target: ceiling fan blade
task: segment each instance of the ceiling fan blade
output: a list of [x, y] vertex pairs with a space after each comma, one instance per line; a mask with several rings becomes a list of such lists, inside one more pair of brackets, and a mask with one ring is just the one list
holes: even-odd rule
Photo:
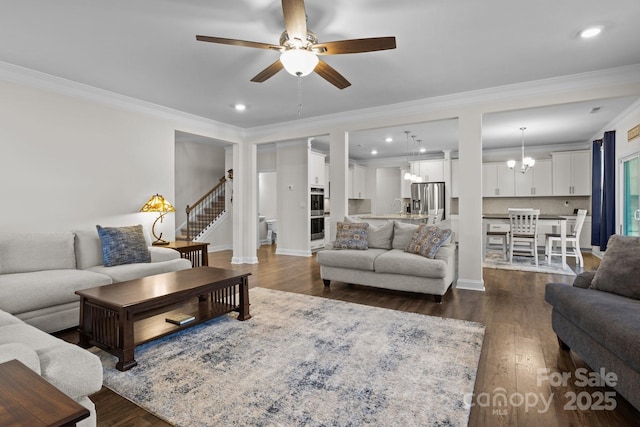
[[317, 52], [320, 55], [329, 55], [344, 54], [359, 53], [383, 50], [394, 49], [396, 48], [396, 42], [395, 37], [378, 37], [374, 38], [369, 38], [345, 40], [314, 44], [313, 50]]
[[270, 78], [278, 72], [283, 69], [283, 64], [278, 60], [263, 70], [250, 80], [253, 82], [263, 82]]
[[348, 81], [332, 67], [323, 61], [321, 59], [316, 66], [314, 71], [323, 78], [341, 90], [351, 85], [352, 84]]
[[214, 43], [248, 47], [255, 48], [275, 50], [283, 50], [282, 46], [264, 43], [248, 41], [233, 39], [216, 37], [197, 35], [196, 38], [199, 41], [209, 42]]
[[282, 6], [286, 31], [288, 34], [289, 40], [299, 39], [304, 43], [307, 37], [307, 28], [305, 7], [303, 0], [282, 0]]

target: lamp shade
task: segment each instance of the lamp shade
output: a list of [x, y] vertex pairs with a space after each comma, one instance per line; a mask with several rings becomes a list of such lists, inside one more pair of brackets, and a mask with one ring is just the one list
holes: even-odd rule
[[319, 60], [316, 54], [310, 51], [303, 49], [290, 49], [283, 52], [280, 57], [280, 60], [287, 72], [295, 76], [305, 76], [311, 73], [315, 68]]
[[140, 210], [140, 212], [175, 212], [175, 208], [161, 195], [157, 194], [150, 198]]

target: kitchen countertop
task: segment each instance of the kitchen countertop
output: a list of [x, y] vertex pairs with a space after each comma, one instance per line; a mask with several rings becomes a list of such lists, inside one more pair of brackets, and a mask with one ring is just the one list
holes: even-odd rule
[[401, 220], [425, 220], [429, 218], [429, 215], [425, 214], [407, 214], [396, 213], [392, 214], [387, 214], [377, 215], [369, 214], [357, 215], [353, 215], [363, 219], [386, 219], [391, 220], [396, 219]]

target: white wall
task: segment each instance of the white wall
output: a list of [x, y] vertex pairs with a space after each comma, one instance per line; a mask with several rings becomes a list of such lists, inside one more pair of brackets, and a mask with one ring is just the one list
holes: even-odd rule
[[310, 255], [309, 240], [310, 227], [309, 220], [308, 158], [308, 149], [306, 140], [299, 143], [277, 143], [277, 209], [278, 229], [277, 254], [282, 254], [306, 256]]
[[172, 202], [176, 208], [175, 221], [177, 229], [186, 223], [186, 214], [185, 210], [187, 205], [192, 205], [202, 196], [214, 187], [225, 174], [225, 147], [197, 142], [192, 142], [185, 139], [175, 143], [175, 198]]
[[399, 212], [402, 208], [402, 203], [397, 203], [392, 206], [394, 199], [400, 197], [400, 188], [401, 180], [400, 169], [396, 167], [392, 168], [376, 168], [376, 184], [377, 190], [375, 195], [376, 205], [375, 203], [374, 213], [380, 215]]
[[[53, 83], [45, 89], [0, 80], [0, 197], [3, 212], [0, 218], [0, 230], [57, 231], [85, 228], [94, 228], [96, 224], [113, 226], [143, 223], [148, 233], [156, 215], [139, 213], [141, 206], [156, 192], [174, 202], [175, 134], [176, 129], [221, 139], [228, 136], [232, 140], [240, 134], [233, 129], [218, 128], [215, 122], [193, 118], [183, 119], [179, 112], [168, 111], [156, 112], [155, 107], [129, 104], [120, 97], [117, 102], [103, 101], [100, 96], [68, 95], [68, 82], [62, 85], [64, 90], [58, 90]], [[174, 238], [175, 216], [170, 213], [156, 229], [168, 240]]]
[[277, 172], [262, 172], [258, 174], [259, 209], [259, 213], [269, 219], [277, 219], [277, 190], [278, 186], [277, 179]]

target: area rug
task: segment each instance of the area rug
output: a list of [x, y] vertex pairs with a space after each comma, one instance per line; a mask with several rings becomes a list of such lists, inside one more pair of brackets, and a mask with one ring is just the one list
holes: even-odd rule
[[227, 315], [136, 348], [137, 366], [125, 372], [115, 370], [116, 358], [100, 350], [92, 349], [103, 361], [105, 386], [176, 426], [404, 426], [467, 426], [470, 408], [468, 396], [473, 390], [484, 334], [484, 326], [478, 323], [428, 316], [255, 287], [250, 293], [252, 319], [241, 322]]
[[540, 254], [538, 258], [538, 267], [535, 266], [532, 256], [513, 256], [513, 264], [508, 261], [508, 253], [506, 261], [501, 250], [487, 250], [483, 264], [485, 268], [512, 270], [518, 270], [522, 271], [543, 273], [576, 276], [575, 272], [569, 267], [563, 268], [559, 258], [552, 257], [552, 263], [549, 265], [544, 255]]

